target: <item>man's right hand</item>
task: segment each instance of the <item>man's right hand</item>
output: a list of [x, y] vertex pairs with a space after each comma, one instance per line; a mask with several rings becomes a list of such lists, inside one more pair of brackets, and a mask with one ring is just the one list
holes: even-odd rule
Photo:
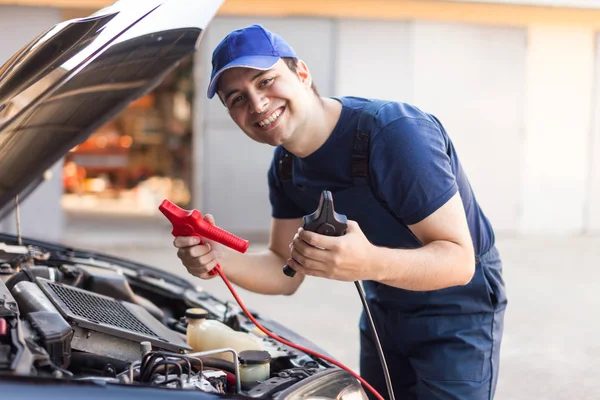
[[[197, 237], [180, 236], [175, 238], [173, 242], [174, 246], [178, 248], [177, 255], [187, 269], [189, 273], [202, 279], [211, 279], [219, 275], [209, 275], [208, 272], [212, 270], [219, 262], [221, 247], [218, 243], [208, 241], [204, 239], [204, 244], [199, 244], [201, 240]], [[205, 214], [203, 217], [206, 221], [213, 225], [215, 224], [214, 218], [209, 214]]]
[[[290, 250], [290, 244], [303, 222], [302, 218], [295, 219], [272, 219], [271, 237], [266, 250], [256, 250], [251, 253], [242, 254], [223, 245], [203, 238], [204, 244], [200, 245], [198, 239], [193, 237], [176, 237], [173, 243], [178, 250], [177, 255], [190, 274], [203, 279], [210, 279], [217, 275], [211, 275], [207, 273], [220, 263], [224, 273], [230, 282], [246, 290], [256, 293], [278, 295], [290, 295], [295, 292], [304, 279], [304, 275], [299, 273], [292, 279], [283, 273], [282, 268], [289, 256]], [[215, 223], [213, 217], [209, 214], [205, 214], [204, 219], [211, 224]]]

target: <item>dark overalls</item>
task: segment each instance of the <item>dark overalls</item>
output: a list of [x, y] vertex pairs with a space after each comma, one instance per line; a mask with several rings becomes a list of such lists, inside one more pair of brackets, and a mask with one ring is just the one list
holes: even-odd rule
[[[372, 281], [363, 282], [368, 301], [381, 342], [394, 388], [396, 400], [421, 399], [492, 399], [494, 394], [498, 375], [500, 345], [503, 329], [503, 320], [506, 298], [502, 276], [502, 265], [497, 249], [493, 246], [481, 254], [477, 254], [475, 272], [470, 284], [440, 290], [421, 292], [403, 290]], [[353, 149], [353, 173], [355, 184], [352, 188], [332, 192], [335, 210], [358, 222], [361, 229], [374, 245], [395, 248], [411, 243], [413, 248], [422, 246], [407, 227], [384, 205], [375, 196], [368, 179], [369, 134], [372, 115], [382, 104], [373, 103], [361, 113]], [[279, 174], [284, 191], [307, 214], [315, 211], [322, 190], [330, 188], [299, 186], [294, 183], [293, 156], [283, 150], [279, 159]], [[388, 398], [384, 376], [364, 312], [360, 322], [360, 373], [383, 397]], [[395, 233], [382, 236], [381, 231]]]

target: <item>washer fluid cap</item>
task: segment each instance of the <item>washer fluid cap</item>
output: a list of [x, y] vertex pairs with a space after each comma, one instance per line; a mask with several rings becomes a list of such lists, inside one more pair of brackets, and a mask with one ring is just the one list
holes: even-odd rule
[[240, 364], [245, 365], [257, 365], [269, 363], [271, 360], [270, 353], [266, 351], [260, 350], [246, 350], [241, 352], [240, 352], [238, 356]]
[[209, 314], [207, 311], [201, 308], [190, 308], [186, 310], [185, 315], [186, 318], [195, 319], [204, 319], [208, 318]]

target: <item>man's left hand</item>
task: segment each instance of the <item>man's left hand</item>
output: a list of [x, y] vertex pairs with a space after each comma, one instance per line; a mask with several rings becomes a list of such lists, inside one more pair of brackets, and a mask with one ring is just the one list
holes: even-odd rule
[[356, 222], [349, 219], [345, 235], [337, 237], [323, 235], [300, 228], [291, 245], [291, 257], [287, 263], [296, 271], [307, 275], [343, 281], [352, 281], [373, 279], [373, 271], [371, 271], [372, 257], [375, 247], [366, 237]]

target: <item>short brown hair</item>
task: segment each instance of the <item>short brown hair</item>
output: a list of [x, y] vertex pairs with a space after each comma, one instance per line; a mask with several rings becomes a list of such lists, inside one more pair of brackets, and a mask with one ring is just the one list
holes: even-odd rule
[[[298, 72], [297, 71], [297, 67], [298, 59], [289, 57], [282, 57], [282, 59], [290, 70], [294, 73]], [[313, 79], [311, 84], [311, 88], [317, 97], [320, 97], [320, 95], [315, 84]]]

